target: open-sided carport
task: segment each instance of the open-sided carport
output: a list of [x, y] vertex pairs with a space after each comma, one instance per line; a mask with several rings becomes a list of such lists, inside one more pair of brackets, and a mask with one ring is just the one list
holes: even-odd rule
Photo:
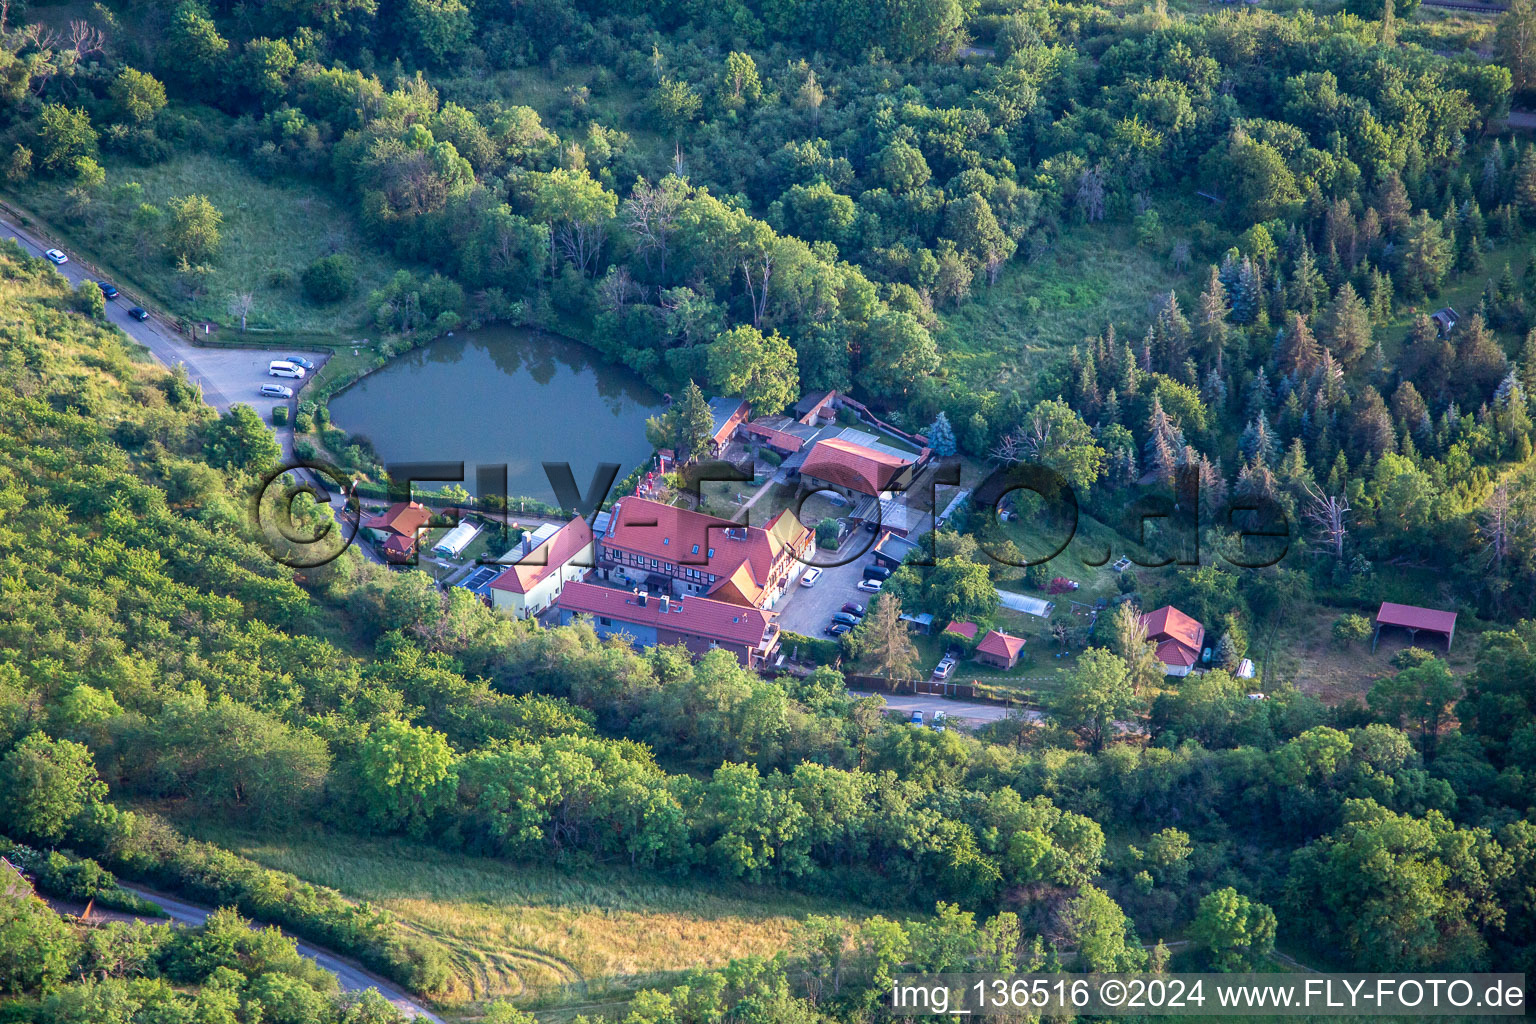
[[1433, 632], [1444, 636], [1448, 654], [1453, 640], [1457, 613], [1414, 606], [1383, 602], [1378, 612], [1372, 647], [1374, 653], [1383, 627], [1389, 626], [1407, 629], [1415, 640], [1419, 632]]

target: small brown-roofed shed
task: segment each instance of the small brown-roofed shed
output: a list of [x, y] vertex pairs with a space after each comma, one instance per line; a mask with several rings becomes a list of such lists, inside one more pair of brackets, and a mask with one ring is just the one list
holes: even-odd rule
[[1383, 602], [1379, 609], [1376, 620], [1377, 624], [1372, 646], [1374, 652], [1383, 627], [1392, 626], [1407, 629], [1415, 639], [1420, 631], [1442, 634], [1446, 638], [1447, 654], [1453, 642], [1457, 613], [1414, 606]]

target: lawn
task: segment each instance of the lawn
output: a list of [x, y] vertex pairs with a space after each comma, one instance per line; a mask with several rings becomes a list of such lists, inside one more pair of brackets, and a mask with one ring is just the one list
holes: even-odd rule
[[[122, 285], [180, 316], [231, 325], [230, 296], [248, 292], [255, 298], [247, 319], [249, 328], [294, 335], [327, 336], [333, 342], [351, 341], [366, 331], [366, 297], [400, 266], [386, 254], [364, 240], [352, 214], [320, 190], [287, 180], [267, 180], [253, 175], [232, 158], [212, 153], [190, 152], [148, 167], [108, 157], [104, 162], [108, 181], [83, 218], [70, 218], [65, 210], [67, 181], [30, 182], [18, 196], [22, 205], [41, 218], [67, 245]], [[203, 194], [222, 213], [222, 245], [202, 292], [190, 295], [169, 258], [158, 253], [145, 261], [135, 251], [131, 216], [141, 200], [166, 211], [169, 200], [192, 194]], [[318, 306], [304, 298], [298, 276], [311, 261], [334, 250], [350, 254], [359, 272], [351, 297], [332, 305]], [[143, 195], [127, 199], [113, 191], [128, 183], [138, 183]]]
[[457, 998], [471, 1002], [505, 996], [544, 1006], [620, 999], [636, 987], [663, 982], [690, 968], [719, 965], [746, 955], [770, 955], [790, 945], [797, 922], [812, 913], [857, 918], [870, 911], [768, 888], [723, 881], [702, 885], [661, 881], [641, 872], [622, 869], [533, 867], [455, 854], [405, 841], [328, 835], [312, 830], [274, 838], [205, 823], [182, 822], [192, 833], [262, 863], [388, 908], [413, 927], [448, 944], [464, 986]]

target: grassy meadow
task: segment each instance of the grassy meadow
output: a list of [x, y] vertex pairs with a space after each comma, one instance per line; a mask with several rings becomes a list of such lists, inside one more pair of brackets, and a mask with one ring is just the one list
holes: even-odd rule
[[[254, 295], [247, 326], [290, 336], [329, 336], [334, 343], [354, 340], [366, 321], [366, 296], [399, 268], [390, 256], [364, 240], [352, 214], [322, 191], [287, 179], [260, 179], [228, 156], [196, 151], [179, 153], [161, 164], [142, 166], [110, 157], [103, 162], [108, 182], [82, 216], [68, 209], [67, 182], [39, 180], [28, 184], [16, 199], [71, 250], [101, 269], [119, 285], [181, 316], [228, 325], [236, 323], [229, 310], [230, 296], [244, 292]], [[158, 251], [144, 260], [136, 250], [132, 215], [141, 201], [166, 211], [170, 199], [193, 194], [204, 194], [223, 216], [221, 248], [202, 290], [190, 293], [169, 257]], [[356, 285], [347, 300], [320, 306], [305, 299], [299, 280], [302, 270], [313, 260], [336, 250], [352, 255], [358, 272]], [[114, 189], [137, 182], [143, 194], [127, 201], [114, 199]]]
[[1128, 226], [1099, 224], [1079, 226], [1064, 234], [1050, 253], [1032, 264], [1019, 257], [1007, 264], [996, 284], [988, 287], [981, 276], [974, 283], [971, 297], [943, 315], [936, 337], [948, 371], [976, 388], [1026, 388], [1048, 364], [1085, 338], [1101, 333], [1109, 323], [1137, 340], [1154, 314], [1157, 300], [1171, 290], [1198, 292], [1198, 277], [1206, 268], [1197, 258], [1186, 271], [1175, 271], [1168, 258], [1167, 245], [1156, 251], [1135, 246]]
[[772, 955], [790, 945], [797, 923], [810, 913], [855, 918], [871, 911], [764, 887], [724, 882], [670, 882], [627, 869], [530, 866], [452, 853], [406, 841], [303, 832], [269, 837], [200, 822], [181, 823], [195, 834], [264, 864], [387, 908], [416, 929], [434, 936], [451, 948], [460, 982], [457, 999], [467, 1003], [509, 996], [540, 1006], [600, 1004], [649, 983], [662, 982], [691, 968], [722, 965], [736, 956]]

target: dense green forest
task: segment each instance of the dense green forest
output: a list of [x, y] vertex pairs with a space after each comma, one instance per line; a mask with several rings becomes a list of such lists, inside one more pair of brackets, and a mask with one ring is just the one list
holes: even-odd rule
[[[725, 655], [603, 641], [587, 626], [546, 628], [497, 616], [465, 592], [349, 554], [298, 575], [270, 560], [248, 523], [248, 496], [280, 451], [252, 409], [216, 415], [184, 374], [161, 371], [101, 322], [94, 284], [76, 293], [9, 242], [0, 255], [0, 832], [51, 895], [119, 898], [114, 875], [222, 906], [349, 954], [415, 991], [467, 1006], [462, 968], [437, 939], [384, 911], [189, 837], [201, 822], [405, 838], [508, 865], [621, 866], [701, 888], [732, 881], [867, 904], [863, 921], [810, 917], [780, 956], [743, 959], [628, 996], [625, 1021], [862, 1021], [896, 970], [1262, 968], [1276, 943], [1312, 964], [1363, 970], [1536, 970], [1536, 481], [1536, 147], [1501, 126], [1536, 74], [1531, 4], [1517, 2], [1491, 36], [1492, 52], [1432, 46], [1411, 4], [1180, 10], [1004, 0], [735, 0], [715, 4], [403, 0], [201, 5], [99, 4], [88, 11], [0, 4], [0, 161], [8, 188], [118, 260], [158, 268], [187, 303], [205, 295], [229, 247], [222, 210], [196, 192], [152, 202], [139, 180], [196, 150], [271, 182], [318, 187], [361, 231], [246, 287], [323, 308], [354, 301], [389, 356], [460, 325], [502, 320], [559, 329], [668, 389], [694, 383], [773, 412], [813, 389], [844, 389], [950, 454], [992, 467], [1040, 461], [1071, 481], [1087, 514], [1117, 526], [1141, 499], [1197, 483], [1210, 558], [1124, 578], [1146, 607], [1176, 602], [1220, 636], [1219, 668], [1168, 684], [1130, 610], [1106, 615], [1040, 724], [1014, 717], [971, 733], [908, 728], [848, 694], [838, 668], [765, 679]], [[222, 914], [202, 929], [74, 926], [25, 899], [0, 899], [0, 1021], [391, 1021], [394, 1009], [341, 995], [281, 938]], [[1233, 672], [1259, 636], [1326, 614], [1340, 643], [1359, 643], [1382, 596], [1453, 605], [1464, 614], [1465, 671], [1412, 647], [1367, 691], [1327, 702], [1274, 677], [1259, 701]], [[934, 539], [937, 566], [901, 568], [872, 617], [836, 652], [862, 668], [908, 664], [895, 604], [984, 621], [997, 609], [989, 553], [1018, 551], [986, 515], [961, 516]], [[1120, 309], [1059, 310], [1083, 239], [1122, 245], [1147, 271], [1148, 290]], [[1240, 571], [1231, 503], [1261, 497], [1286, 510], [1295, 529], [1280, 564]], [[1037, 345], [981, 324], [992, 315], [1051, 340]], [[1447, 333], [1428, 314], [1455, 296], [1463, 319]]]

